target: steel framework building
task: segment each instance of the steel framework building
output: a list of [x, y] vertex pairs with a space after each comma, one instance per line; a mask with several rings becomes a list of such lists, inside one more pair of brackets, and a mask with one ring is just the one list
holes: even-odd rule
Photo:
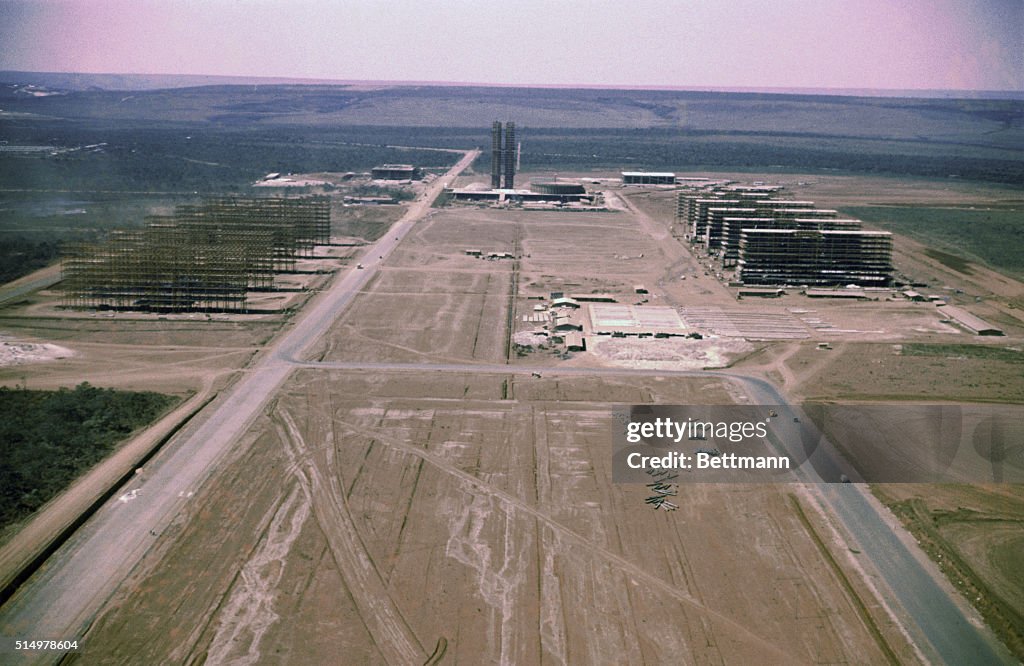
[[676, 177], [675, 173], [669, 172], [621, 172], [622, 185], [672, 185], [676, 184]]
[[501, 187], [502, 156], [502, 123], [495, 120], [492, 124], [491, 184], [492, 189], [497, 189]]
[[63, 250], [62, 271], [65, 306], [163, 311], [244, 311], [249, 289], [272, 289], [275, 272], [294, 270], [296, 257], [311, 257], [314, 245], [328, 242], [330, 233], [330, 205], [326, 196], [297, 199], [269, 198], [211, 198], [200, 205], [177, 206], [173, 215], [147, 217], [144, 229], [113, 232], [105, 242], [67, 244]]
[[371, 169], [371, 177], [375, 179], [386, 180], [416, 180], [422, 177], [421, 170], [416, 166], [409, 164], [385, 164], [376, 166]]
[[743, 229], [740, 239], [739, 277], [744, 284], [780, 286], [790, 285], [827, 286], [854, 284], [860, 286], [891, 287], [893, 269], [891, 261], [892, 233], [880, 231], [846, 230]]
[[[782, 229], [813, 230], [860, 230], [861, 224], [860, 220], [806, 217], [788, 218], [784, 216], [775, 216], [771, 217], [724, 217], [720, 242], [720, 254], [724, 267], [734, 266], [738, 260], [741, 234], [745, 229]], [[806, 213], [811, 211], [800, 211]]]
[[710, 253], [716, 250], [720, 245], [723, 233], [724, 218], [729, 217], [735, 218], [750, 217], [759, 217], [758, 210], [754, 208], [738, 207], [708, 207], [706, 211], [707, 215], [704, 237], [703, 239]]

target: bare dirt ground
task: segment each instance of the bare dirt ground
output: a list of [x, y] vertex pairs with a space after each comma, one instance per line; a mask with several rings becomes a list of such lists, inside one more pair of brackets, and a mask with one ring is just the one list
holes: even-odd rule
[[0, 367], [19, 365], [38, 362], [64, 359], [75, 354], [71, 350], [57, 345], [45, 343], [40, 344], [27, 342], [6, 336], [0, 336]]
[[[603, 400], [681, 402], [726, 400], [729, 393], [715, 380], [676, 382], [516, 380], [509, 400], [501, 400], [500, 376], [430, 378], [417, 375], [360, 375], [312, 370], [299, 372], [265, 421], [258, 423], [234, 462], [196, 498], [191, 514], [163, 536], [150, 561], [90, 633], [82, 662], [115, 663], [129, 658], [151, 662], [217, 661], [310, 663], [330, 654], [358, 663], [418, 663], [441, 645], [445, 662], [555, 663], [736, 662], [885, 661], [885, 653], [857, 613], [857, 603], [834, 577], [783, 486], [685, 487], [678, 512], [658, 512], [645, 505], [646, 488], [612, 485], [605, 440], [610, 416]], [[885, 642], [903, 661], [915, 659], [894, 628], [872, 603], [871, 612]]]
[[87, 381], [95, 385], [137, 390], [152, 390], [181, 395], [199, 390], [210, 377], [243, 366], [281, 323], [280, 317], [253, 321], [212, 321], [139, 318], [123, 314], [111, 318], [82, 316], [48, 317], [19, 316], [19, 312], [6, 309], [0, 313], [0, 329], [15, 335], [21, 340], [32, 340], [39, 344], [55, 344], [70, 349], [72, 354], [42, 362], [0, 368], [0, 383], [13, 384], [27, 383], [30, 388], [55, 388]]
[[[296, 272], [276, 276], [277, 292], [252, 292], [250, 302], [255, 309], [270, 310], [273, 314], [155, 314], [62, 309], [59, 285], [17, 297], [0, 309], [0, 385], [52, 390], [88, 382], [96, 386], [171, 394], [183, 398], [180, 406], [152, 425], [133, 434], [108, 457], [22, 523], [11, 526], [0, 534], [0, 579], [5, 584], [118, 480], [131, 471], [159, 442], [238, 375], [288, 319], [286, 308], [298, 307], [330, 278], [330, 273], [352, 260], [362, 241], [339, 238], [340, 244], [318, 248], [316, 257], [297, 261]], [[364, 218], [361, 212], [344, 210], [334, 218], [340, 230], [353, 231], [346, 223]], [[20, 282], [59, 277], [59, 265], [36, 272]], [[390, 215], [370, 215], [372, 220], [391, 220]]]

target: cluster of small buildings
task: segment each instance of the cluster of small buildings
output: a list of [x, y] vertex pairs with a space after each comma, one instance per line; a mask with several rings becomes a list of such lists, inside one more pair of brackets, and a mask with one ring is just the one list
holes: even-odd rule
[[490, 252], [485, 252], [479, 249], [465, 249], [464, 254], [475, 257], [488, 260], [513, 259], [515, 258], [514, 254], [507, 252], [498, 252], [494, 251]]
[[892, 236], [889, 232], [864, 230], [859, 220], [841, 217], [836, 210], [815, 208], [814, 202], [786, 199], [782, 187], [773, 185], [744, 185], [713, 182], [692, 184], [678, 193], [676, 220], [686, 231], [686, 236], [693, 245], [701, 246], [725, 268], [736, 268], [736, 280], [745, 285], [827, 287], [831, 286], [888, 287], [893, 284]]

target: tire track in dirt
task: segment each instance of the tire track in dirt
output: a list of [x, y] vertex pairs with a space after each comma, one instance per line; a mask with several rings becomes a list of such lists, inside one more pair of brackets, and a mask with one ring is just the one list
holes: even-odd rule
[[235, 586], [218, 618], [218, 627], [205, 656], [210, 663], [242, 666], [257, 663], [261, 655], [259, 648], [263, 635], [279, 618], [273, 607], [276, 600], [278, 585], [284, 573], [285, 563], [292, 546], [309, 516], [309, 504], [299, 487], [294, 484], [287, 493], [283, 502], [275, 508], [274, 514], [257, 550], [250, 557], [240, 572]]
[[[556, 571], [556, 544], [557, 534], [537, 520], [538, 577], [540, 605], [539, 632], [542, 648], [562, 665], [568, 663], [566, 625], [561, 588]], [[550, 506], [552, 499], [551, 461], [545, 412], [531, 407], [535, 447], [535, 494], [538, 506]]]
[[328, 542], [338, 570], [350, 592], [364, 624], [386, 663], [397, 664], [421, 664], [430, 656], [411, 629], [392, 598], [382, 577], [360, 537], [350, 514], [343, 489], [330, 456], [324, 455], [324, 447], [333, 451], [333, 436], [325, 446], [314, 449], [308, 446], [290, 413], [279, 405], [274, 420], [299, 483]]
[[509, 515], [517, 510], [535, 518], [558, 535], [581, 546], [589, 553], [620, 569], [622, 573], [647, 584], [684, 604], [699, 610], [705, 617], [712, 618], [729, 627], [732, 637], [745, 639], [764, 648], [766, 659], [769, 655], [778, 663], [799, 663], [798, 657], [787, 652], [768, 639], [757, 634], [738, 621], [706, 605], [688, 593], [681, 590], [633, 563], [624, 557], [596, 544], [550, 517], [545, 512], [510, 494], [438, 458], [421, 448], [411, 445], [380, 432], [374, 432], [362, 425], [349, 423], [335, 419], [335, 423], [353, 435], [364, 437], [370, 434], [380, 443], [421, 458], [433, 466], [506, 505]]
[[408, 520], [411, 513], [422, 472], [424, 463], [421, 459], [417, 466], [412, 487], [409, 493], [409, 497], [404, 511], [400, 528], [397, 536], [395, 540], [395, 546], [390, 558], [392, 564], [387, 575], [387, 583], [390, 584], [390, 580], [393, 573], [400, 554], [403, 541], [403, 537]]
[[[404, 351], [430, 362], [446, 361], [452, 363], [467, 363], [467, 358], [449, 356], [432, 352], [427, 352], [403, 345], [391, 342], [385, 339], [373, 337], [360, 331], [351, 324], [344, 324], [338, 327], [339, 332], [346, 332], [346, 341], [361, 340], [370, 343], [374, 343], [386, 348]], [[331, 347], [332, 352], [336, 347], [332, 342]]]

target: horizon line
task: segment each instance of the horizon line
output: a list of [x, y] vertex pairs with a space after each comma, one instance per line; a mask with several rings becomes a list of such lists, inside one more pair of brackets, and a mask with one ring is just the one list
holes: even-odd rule
[[[563, 83], [509, 83], [454, 81], [365, 79], [348, 79], [309, 77], [219, 74], [57, 71], [40, 71], [3, 69], [0, 74], [35, 75], [161, 78], [235, 81], [234, 85], [259, 85], [261, 81], [268, 85], [319, 85], [405, 87], [469, 87], [492, 88], [559, 89], [616, 90], [663, 92], [720, 92], [724, 93], [825, 95], [875, 97], [919, 97], [994, 96], [1006, 99], [1024, 99], [1024, 90], [1010, 89], [961, 89], [783, 86], [739, 86], [627, 84]], [[178, 84], [169, 87], [193, 87]]]

